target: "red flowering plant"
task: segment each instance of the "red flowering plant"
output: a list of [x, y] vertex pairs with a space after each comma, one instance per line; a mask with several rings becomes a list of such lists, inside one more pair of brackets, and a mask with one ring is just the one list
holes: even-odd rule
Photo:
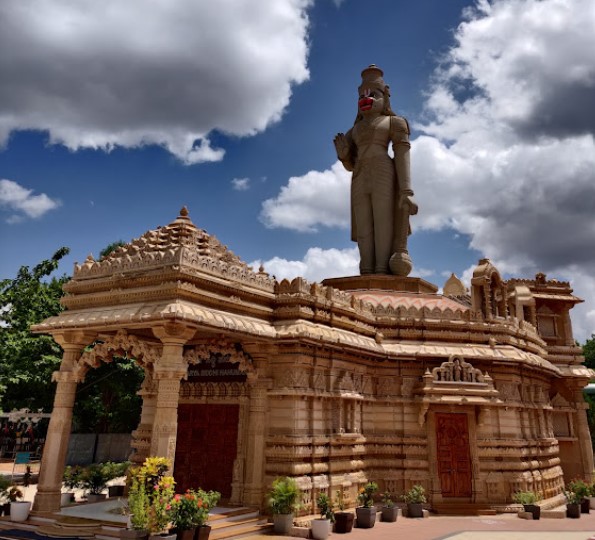
[[174, 503], [174, 490], [175, 482], [172, 476], [162, 476], [153, 486], [152, 491], [148, 491], [148, 497], [150, 501], [150, 506], [147, 510], [149, 530], [152, 533], [160, 533], [167, 532], [170, 524], [173, 520], [175, 512]]
[[176, 494], [174, 498], [174, 504], [175, 508], [173, 524], [179, 530], [186, 530], [205, 525], [208, 520], [210, 510], [215, 507], [220, 498], [220, 492], [211, 491], [207, 492], [201, 489], [196, 490], [188, 490], [182, 495]]
[[199, 507], [198, 517], [197, 522], [197, 526], [201, 526], [205, 525], [208, 521], [209, 516], [209, 512], [216, 506], [220, 499], [221, 495], [219, 492], [211, 490], [207, 492], [201, 489], [196, 491], [196, 495], [202, 503]]
[[178, 531], [185, 530], [189, 530], [197, 527], [199, 514], [203, 504], [203, 502], [194, 491], [188, 489], [184, 495], [176, 494], [174, 497], [174, 508], [173, 525]]

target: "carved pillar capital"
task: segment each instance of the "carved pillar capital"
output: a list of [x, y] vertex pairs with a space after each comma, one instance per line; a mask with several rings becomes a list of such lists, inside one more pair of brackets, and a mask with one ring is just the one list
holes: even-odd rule
[[153, 334], [165, 344], [175, 344], [184, 345], [187, 341], [193, 337], [196, 331], [195, 329], [178, 323], [169, 323], [159, 326], [152, 327]]
[[54, 339], [64, 350], [71, 349], [75, 349], [79, 350], [93, 342], [97, 336], [97, 332], [93, 332], [80, 330], [59, 332], [52, 334]]

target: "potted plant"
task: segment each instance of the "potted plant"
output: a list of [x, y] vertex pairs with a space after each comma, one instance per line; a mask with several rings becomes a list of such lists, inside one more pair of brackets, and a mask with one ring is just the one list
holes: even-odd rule
[[[106, 475], [110, 481], [118, 478], [125, 477], [131, 463], [127, 461], [123, 462], [110, 462], [106, 463], [106, 469], [107, 467]], [[116, 497], [120, 497], [124, 496], [125, 484], [121, 482], [121, 484], [108, 485], [108, 498]]]
[[0, 501], [2, 501], [2, 505], [0, 509], [0, 515], [5, 514], [3, 515], [10, 516], [10, 502], [8, 498], [8, 489], [12, 483], [4, 476], [0, 475]]
[[512, 498], [515, 503], [523, 505], [524, 511], [532, 514], [534, 520], [540, 520], [540, 511], [541, 509], [539, 505], [535, 504], [541, 498], [539, 494], [532, 491], [528, 491], [524, 492], [520, 491], [515, 493], [514, 493]]
[[381, 513], [382, 521], [387, 522], [394, 522], [397, 520], [398, 512], [398, 507], [395, 505], [390, 492], [385, 492], [382, 497], [382, 501], [383, 505], [381, 509]]
[[126, 539], [147, 539], [149, 534], [148, 511], [150, 504], [149, 498], [146, 492], [144, 480], [135, 475], [131, 475], [129, 491], [128, 492], [128, 507], [129, 521], [127, 529], [120, 530], [120, 537]]
[[595, 482], [590, 485], [589, 490], [590, 507], [591, 509], [595, 509]]
[[10, 520], [16, 522], [24, 522], [28, 518], [31, 506], [31, 502], [22, 500], [24, 496], [22, 491], [18, 487], [14, 486], [8, 490], [8, 498], [10, 502]]
[[[174, 482], [172, 477], [165, 477], [166, 472], [170, 466], [170, 462], [166, 458], [154, 457], [148, 457], [142, 466], [131, 469], [129, 476], [128, 509], [130, 518], [129, 529], [120, 533], [123, 538], [133, 538], [151, 535], [157, 538], [167, 535], [170, 523], [173, 517]], [[176, 538], [172, 533], [171, 538]]]
[[211, 527], [208, 523], [209, 514], [212, 509], [216, 506], [220, 499], [221, 495], [219, 492], [211, 490], [207, 492], [199, 488], [196, 492], [190, 492], [195, 494], [197, 501], [196, 530], [196, 540], [208, 540], [211, 531]]
[[590, 513], [590, 503], [589, 499], [590, 495], [590, 487], [582, 480], [578, 479], [570, 482], [571, 489], [576, 492], [581, 499], [580, 503], [581, 509], [581, 513]]
[[268, 497], [270, 510], [273, 514], [274, 532], [277, 534], [289, 534], [293, 523], [293, 513], [299, 508], [300, 500], [300, 491], [295, 479], [288, 477], [278, 477], [273, 482]]
[[158, 540], [166, 537], [170, 540], [175, 538], [176, 534], [169, 534], [169, 528], [172, 521], [174, 512], [172, 503], [173, 503], [175, 491], [174, 490], [175, 482], [173, 477], [169, 476], [163, 476], [157, 483], [149, 494], [150, 505], [148, 510], [149, 539]]
[[571, 518], [575, 519], [580, 518], [581, 513], [580, 509], [581, 497], [571, 489], [571, 483], [564, 492], [567, 501], [567, 505], [566, 514], [567, 518]]
[[65, 506], [74, 501], [75, 494], [74, 490], [81, 488], [81, 468], [77, 466], [67, 466], [64, 471], [63, 476], [63, 486], [69, 491], [61, 492], [61, 506]]
[[377, 512], [375, 507], [373, 498], [375, 493], [378, 491], [378, 485], [374, 482], [369, 482], [361, 488], [358, 494], [358, 502], [360, 502], [361, 506], [356, 507], [356, 523], [358, 528], [371, 528], [375, 526]]
[[344, 534], [352, 531], [355, 515], [351, 512], [345, 512], [345, 505], [343, 489], [342, 488], [336, 491], [336, 504], [339, 510], [340, 511], [334, 513], [335, 522], [334, 531], [337, 533]]
[[110, 478], [109, 475], [109, 467], [102, 463], [94, 463], [82, 469], [80, 475], [81, 487], [87, 492], [87, 502], [97, 502], [106, 498], [104, 491]]
[[423, 517], [423, 504], [427, 502], [425, 495], [425, 489], [420, 485], [414, 485], [409, 491], [402, 496], [402, 498], [407, 504], [407, 517], [415, 518], [419, 518]]
[[193, 540], [196, 531], [197, 523], [197, 519], [199, 508], [199, 500], [193, 491], [189, 490], [184, 495], [176, 494], [174, 497], [174, 511], [172, 523], [174, 528], [177, 532], [177, 540]]
[[333, 506], [331, 498], [325, 493], [320, 492], [316, 500], [316, 504], [321, 518], [316, 518], [311, 521], [312, 535], [315, 540], [325, 540], [331, 532], [331, 526], [334, 521]]

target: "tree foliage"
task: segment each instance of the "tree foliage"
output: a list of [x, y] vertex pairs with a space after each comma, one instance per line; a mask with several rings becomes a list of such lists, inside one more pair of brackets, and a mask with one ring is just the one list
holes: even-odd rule
[[116, 241], [111, 243], [101, 250], [99, 256], [100, 260], [106, 257], [111, 253], [120, 247], [125, 245], [125, 242], [122, 240], [118, 240]]
[[50, 259], [44, 260], [31, 269], [27, 266], [21, 266], [15, 279], [6, 279], [0, 282], [0, 375], [0, 399], [2, 409], [7, 410], [24, 408], [50, 410], [52, 405], [54, 390], [51, 380], [51, 373], [59, 366], [62, 355], [61, 347], [49, 335], [35, 335], [30, 330], [30, 326], [57, 314], [63, 310], [59, 300], [63, 296], [62, 286], [69, 278], [65, 275], [59, 278], [54, 277], [47, 279], [57, 268], [61, 259], [69, 253], [69, 248], [61, 247]]
[[[60, 313], [63, 309], [59, 301], [63, 294], [62, 286], [70, 279], [65, 275], [59, 278], [50, 277], [69, 250], [63, 246], [50, 259], [44, 260], [31, 269], [26, 266], [21, 267], [15, 279], [7, 279], [0, 282], [0, 408], [5, 411], [26, 408], [51, 412], [56, 387], [51, 381], [52, 372], [58, 369], [62, 358], [62, 349], [50, 335], [33, 334], [30, 330], [31, 326]], [[141, 400], [136, 394], [143, 380], [143, 371], [130, 358], [120, 358], [87, 372], [86, 380], [78, 386], [73, 422], [76, 432], [129, 432], [137, 426], [140, 414]], [[116, 242], [106, 247], [102, 252], [104, 257], [122, 243]]]
[[590, 339], [588, 339], [582, 347], [583, 351], [583, 355], [585, 359], [584, 365], [592, 369], [595, 369], [595, 334], [592, 334]]
[[[588, 339], [582, 347], [583, 356], [585, 357], [584, 365], [589, 368], [595, 370], [595, 334], [592, 334], [590, 339]], [[591, 435], [592, 445], [595, 449], [595, 396], [585, 393], [584, 394], [585, 401], [589, 404], [589, 408], [587, 411], [587, 416], [590, 433]]]
[[123, 358], [118, 358], [111, 362], [90, 370], [87, 374], [84, 382], [80, 384], [77, 392], [73, 423], [73, 430], [80, 433], [84, 432], [97, 433], [129, 433], [138, 426], [141, 410], [142, 400], [136, 393], [139, 389], [144, 377], [143, 370], [137, 365], [133, 359]]

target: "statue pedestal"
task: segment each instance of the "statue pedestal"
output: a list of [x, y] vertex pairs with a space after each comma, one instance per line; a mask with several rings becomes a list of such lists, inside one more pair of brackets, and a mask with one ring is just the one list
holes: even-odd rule
[[417, 293], [435, 294], [438, 290], [437, 286], [420, 278], [378, 274], [366, 274], [368, 275], [353, 276], [333, 278], [329, 278], [322, 281], [323, 285], [332, 287], [340, 290], [347, 291], [378, 290]]

